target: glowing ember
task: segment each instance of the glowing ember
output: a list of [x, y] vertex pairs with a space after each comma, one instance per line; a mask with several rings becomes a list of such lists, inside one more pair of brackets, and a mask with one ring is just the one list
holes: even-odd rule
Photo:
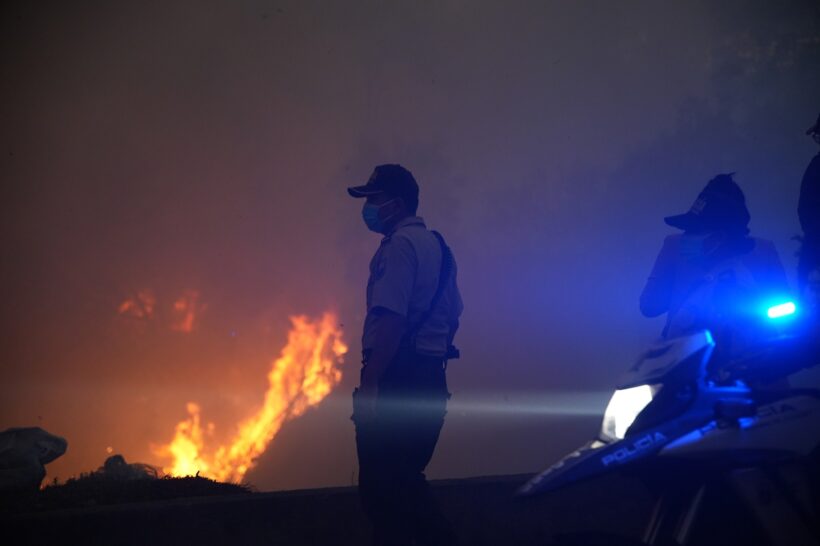
[[199, 293], [196, 291], [187, 291], [179, 298], [174, 303], [172, 308], [173, 318], [171, 329], [182, 332], [189, 333], [194, 330], [195, 322], [200, 312], [204, 310], [204, 305], [199, 303]]
[[167, 303], [159, 303], [152, 290], [146, 289], [138, 292], [135, 296], [127, 298], [118, 305], [117, 312], [120, 316], [132, 319], [139, 319], [135, 323], [145, 323], [156, 320], [160, 322], [163, 327], [168, 327], [175, 332], [190, 333], [194, 331], [202, 313], [206, 310], [207, 305], [201, 302], [199, 292], [195, 290], [187, 290], [173, 302], [169, 307]]
[[139, 319], [149, 319], [153, 317], [156, 304], [156, 298], [151, 290], [142, 290], [137, 293], [135, 297], [129, 298], [123, 301], [118, 307], [118, 314]]
[[262, 407], [251, 417], [241, 423], [232, 441], [215, 449], [206, 449], [206, 435], [212, 431], [214, 425], [208, 424], [208, 430], [203, 431], [200, 420], [200, 407], [194, 403], [188, 403], [189, 418], [177, 424], [174, 440], [154, 451], [159, 455], [173, 458], [173, 465], [164, 471], [175, 476], [201, 474], [217, 480], [239, 482], [279, 431], [284, 422], [301, 415], [310, 407], [322, 401], [341, 380], [342, 374], [339, 367], [348, 348], [342, 341], [342, 333], [334, 313], [325, 313], [321, 319], [313, 321], [304, 316], [291, 317], [292, 328], [289, 333], [287, 344], [272, 365], [268, 376], [269, 384]]

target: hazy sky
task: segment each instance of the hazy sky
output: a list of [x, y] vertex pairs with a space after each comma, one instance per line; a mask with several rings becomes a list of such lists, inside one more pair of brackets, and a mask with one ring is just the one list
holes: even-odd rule
[[[0, 361], [0, 426], [38, 425], [68, 438], [70, 451], [48, 469], [61, 477], [100, 466], [110, 445], [129, 460], [158, 463], [148, 444], [168, 442], [188, 400], [197, 400], [218, 427], [229, 428], [263, 397], [266, 370], [286, 339], [289, 315], [337, 310], [351, 348], [340, 387], [321, 407], [286, 425], [249, 477], [260, 489], [349, 484], [356, 465], [348, 396], [356, 382], [367, 263], [379, 240], [360, 221], [360, 202], [347, 198], [345, 186], [364, 182], [375, 163], [400, 162], [413, 171], [421, 187], [420, 214], [446, 237], [457, 257], [465, 309], [458, 341], [464, 357], [449, 368], [453, 405], [429, 475], [450, 477], [538, 470], [593, 433], [608, 389], [663, 325], [640, 317], [636, 300], [667, 228], [661, 217], [687, 210], [704, 183], [716, 173], [735, 171], [751, 209], [753, 234], [774, 240], [792, 277], [795, 263], [799, 177], [818, 147], [803, 133], [820, 111], [820, 8], [815, 2], [276, 2], [182, 2], [19, 2], [2, 17], [2, 267], [4, 296]], [[163, 310], [188, 291], [199, 293], [197, 329], [188, 335], [154, 324], [140, 328], [116, 315], [120, 302], [148, 289]], [[544, 413], [516, 412], [518, 402]]]

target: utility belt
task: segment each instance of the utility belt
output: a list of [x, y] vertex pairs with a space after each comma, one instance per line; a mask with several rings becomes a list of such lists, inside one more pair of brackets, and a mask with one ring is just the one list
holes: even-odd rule
[[[444, 399], [449, 398], [446, 383], [446, 370], [447, 362], [440, 356], [425, 355], [404, 349], [400, 349], [387, 366], [379, 380], [379, 398], [387, 399], [394, 398], [420, 398], [431, 397], [435, 399]], [[362, 375], [366, 369], [368, 354], [364, 354], [364, 365], [361, 369]]]
[[[443, 356], [429, 355], [419, 353], [411, 346], [402, 344], [399, 347], [390, 364], [391, 365], [395, 362], [401, 363], [412, 362], [418, 362], [424, 365], [434, 363], [446, 369], [447, 365], [447, 359], [446, 355]], [[363, 369], [367, 364], [373, 349], [366, 349], [362, 351], [362, 359], [361, 361]]]

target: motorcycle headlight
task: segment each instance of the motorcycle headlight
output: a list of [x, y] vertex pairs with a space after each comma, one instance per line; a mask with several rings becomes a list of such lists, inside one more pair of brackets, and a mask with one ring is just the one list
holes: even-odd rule
[[641, 385], [634, 387], [615, 391], [606, 409], [603, 420], [601, 432], [603, 438], [613, 440], [620, 440], [624, 438], [627, 431], [638, 415], [652, 400], [655, 395], [660, 389], [661, 385]]

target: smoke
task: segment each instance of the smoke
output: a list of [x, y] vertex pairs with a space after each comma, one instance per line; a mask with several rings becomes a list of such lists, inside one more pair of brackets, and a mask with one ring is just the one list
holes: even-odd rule
[[[798, 179], [816, 147], [801, 134], [817, 115], [820, 13], [813, 3], [638, 3], [627, 6], [588, 2], [436, 3], [212, 2], [107, 4], [17, 3], [2, 23], [2, 77], [3, 283], [9, 296], [3, 311], [1, 425], [38, 424], [69, 439], [70, 451], [49, 470], [62, 476], [99, 466], [108, 445], [132, 460], [151, 460], [148, 442], [169, 437], [185, 401], [198, 400], [226, 423], [236, 423], [265, 389], [257, 381], [285, 341], [289, 316], [336, 307], [355, 356], [368, 261], [379, 241], [360, 226], [359, 203], [347, 198], [343, 188], [366, 179], [374, 164], [393, 160], [411, 168], [421, 185], [421, 214], [455, 249], [466, 308], [458, 341], [464, 357], [449, 368], [450, 389], [471, 399], [490, 399], [502, 392], [589, 393], [605, 391], [661, 326], [637, 316], [637, 296], [665, 233], [662, 216], [685, 210], [705, 182], [717, 172], [735, 171], [750, 204], [753, 234], [773, 239], [788, 270], [794, 267]], [[473, 407], [450, 414], [431, 472], [432, 476], [536, 470], [594, 430], [594, 418], [477, 417]], [[282, 427], [275, 452], [266, 453], [249, 477], [262, 488], [348, 483], [354, 459], [348, 412], [329, 403]], [[160, 310], [190, 292], [172, 328], [133, 330], [117, 319], [118, 306], [148, 287]], [[344, 397], [356, 382], [358, 359], [348, 355], [338, 395]], [[463, 447], [497, 438], [492, 455]], [[202, 309], [187, 333], [187, 309]], [[559, 407], [572, 407], [569, 394], [553, 398]], [[531, 449], [534, 436], [548, 438], [539, 449]]]

